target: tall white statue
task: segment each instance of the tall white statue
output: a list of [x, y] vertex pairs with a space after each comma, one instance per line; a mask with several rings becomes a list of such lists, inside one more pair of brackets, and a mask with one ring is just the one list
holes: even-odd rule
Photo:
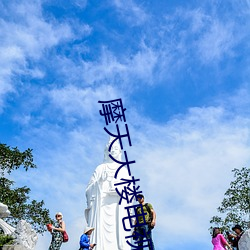
[[[91, 236], [91, 242], [96, 243], [95, 250], [102, 250], [106, 249], [115, 250], [129, 250], [131, 248], [126, 241], [125, 236], [131, 235], [131, 232], [126, 232], [123, 227], [122, 220], [125, 217], [129, 215], [125, 213], [126, 209], [123, 207], [129, 206], [126, 201], [122, 201], [119, 206], [120, 197], [116, 192], [114, 184], [119, 183], [121, 178], [130, 179], [127, 168], [126, 166], [122, 167], [119, 172], [117, 179], [114, 178], [116, 171], [121, 165], [113, 161], [109, 156], [110, 153], [115, 160], [120, 161], [122, 153], [118, 139], [112, 146], [110, 152], [107, 151], [114, 138], [111, 137], [108, 144], [106, 146], [104, 153], [104, 163], [98, 166], [95, 170], [90, 180], [86, 190], [87, 208], [85, 211], [85, 215], [88, 226], [95, 228]], [[117, 188], [121, 191], [121, 185], [118, 185]]]

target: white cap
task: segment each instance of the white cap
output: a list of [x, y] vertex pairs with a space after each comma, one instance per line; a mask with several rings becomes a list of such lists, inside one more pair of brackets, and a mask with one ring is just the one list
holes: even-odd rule
[[55, 216], [60, 215], [63, 217], [63, 214], [61, 212], [57, 212]]

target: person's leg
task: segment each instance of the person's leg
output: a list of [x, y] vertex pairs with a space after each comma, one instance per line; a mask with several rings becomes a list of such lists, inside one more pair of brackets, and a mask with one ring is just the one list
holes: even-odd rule
[[51, 247], [51, 248], [48, 249], [50, 250], [60, 250], [61, 244], [62, 246], [62, 241], [60, 239], [56, 239], [52, 242]]
[[146, 236], [148, 241], [149, 249], [150, 250], [155, 250], [153, 241], [152, 236], [152, 231], [147, 225], [147, 232]]
[[57, 243], [57, 250], [60, 250], [62, 244], [62, 240], [60, 239]]
[[51, 243], [48, 250], [53, 250], [52, 245], [52, 243]]
[[138, 244], [137, 242], [138, 246], [143, 246], [143, 241], [144, 235], [143, 237], [144, 233], [143, 226], [137, 227], [137, 230], [136, 230], [139, 235], [138, 239], [137, 240]]
[[51, 243], [49, 247], [49, 250], [54, 250], [55, 248], [55, 241], [52, 237]]

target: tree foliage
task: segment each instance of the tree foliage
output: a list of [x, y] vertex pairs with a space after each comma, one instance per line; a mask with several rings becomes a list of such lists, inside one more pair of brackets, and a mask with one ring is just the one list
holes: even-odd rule
[[238, 224], [242, 226], [243, 228], [247, 228], [250, 218], [250, 168], [243, 167], [242, 169], [235, 169], [231, 171], [234, 173], [234, 180], [230, 184], [230, 188], [224, 193], [224, 198], [221, 204], [216, 210], [223, 216], [212, 216], [210, 223], [219, 227], [225, 230], [230, 230], [233, 225]]
[[5, 171], [9, 174], [14, 170], [15, 170], [23, 166], [26, 171], [30, 168], [36, 168], [36, 166], [33, 162], [33, 159], [32, 150], [28, 148], [28, 149], [23, 152], [20, 151], [17, 147], [13, 148], [11, 148], [5, 144], [0, 144], [0, 165], [1, 167], [0, 172], [2, 176], [4, 175]]
[[31, 168], [37, 168], [33, 161], [32, 149], [28, 149], [23, 152], [19, 152], [18, 148], [11, 148], [5, 144], [0, 144], [0, 169], [1, 173], [0, 182], [0, 202], [6, 204], [11, 212], [11, 217], [4, 219], [11, 225], [15, 226], [19, 220], [23, 219], [30, 223], [36, 231], [36, 232], [41, 233], [47, 229], [43, 226], [51, 221], [48, 209], [44, 208], [44, 201], [30, 200], [29, 194], [31, 189], [26, 186], [17, 188], [14, 188], [14, 182], [6, 178], [5, 179], [5, 175], [10, 173], [18, 168], [23, 167], [26, 171]]

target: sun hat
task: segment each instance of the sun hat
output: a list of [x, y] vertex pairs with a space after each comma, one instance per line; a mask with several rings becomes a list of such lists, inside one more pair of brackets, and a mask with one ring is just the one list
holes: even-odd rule
[[93, 231], [95, 229], [92, 227], [86, 227], [84, 231], [84, 235], [85, 234], [90, 231]]
[[55, 216], [60, 215], [62, 218], [63, 216], [64, 215], [60, 212], [57, 212], [55, 215]]

